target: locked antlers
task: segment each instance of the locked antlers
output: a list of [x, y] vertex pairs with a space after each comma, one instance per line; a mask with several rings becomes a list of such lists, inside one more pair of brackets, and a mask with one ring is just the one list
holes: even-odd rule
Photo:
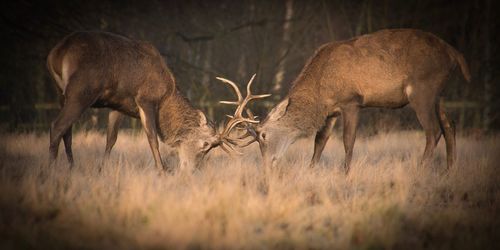
[[[232, 87], [236, 94], [238, 99], [237, 101], [220, 101], [221, 104], [237, 105], [234, 115], [225, 115], [230, 118], [220, 135], [221, 140], [222, 142], [221, 147], [224, 151], [228, 152], [224, 146], [224, 142], [231, 150], [238, 152], [230, 145], [239, 146], [245, 146], [249, 145], [252, 141], [246, 145], [240, 145], [233, 139], [229, 138], [229, 135], [233, 128], [242, 123], [251, 124], [258, 124], [259, 122], [249, 109], [245, 106], [252, 100], [265, 98], [271, 96], [271, 94], [252, 95], [251, 90], [251, 86], [254, 79], [256, 75], [254, 74], [250, 80], [247, 85], [247, 94], [244, 99], [237, 85], [233, 82], [225, 78], [217, 77], [217, 79], [223, 82], [228, 84]], [[251, 130], [247, 129], [247, 133], [237, 139], [243, 139], [251, 135]], [[248, 116], [249, 117], [243, 117], [243, 111], [245, 110]]]

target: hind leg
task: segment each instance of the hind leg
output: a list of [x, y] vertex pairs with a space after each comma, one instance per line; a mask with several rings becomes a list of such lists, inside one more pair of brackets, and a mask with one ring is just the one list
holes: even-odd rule
[[82, 89], [86, 87], [84, 82], [76, 75], [71, 78], [70, 83], [67, 88], [65, 94], [65, 100], [61, 111], [51, 126], [50, 133], [49, 158], [50, 163], [53, 163], [57, 157], [59, 145], [62, 138], [64, 139], [67, 156], [71, 163], [72, 159], [71, 144], [72, 139], [71, 136], [71, 128], [74, 122], [80, 117], [84, 110], [90, 106], [95, 100], [89, 89]]
[[[73, 166], [74, 163], [72, 149], [72, 126], [70, 126], [63, 136], [63, 140], [66, 154], [68, 162], [69, 162], [70, 166]], [[60, 104], [61, 110], [64, 106], [64, 97], [61, 91], [60, 90], [59, 96], [60, 94]]]
[[[57, 158], [58, 150], [61, 138], [64, 136], [65, 144], [67, 152], [71, 152], [71, 130], [72, 125], [80, 116], [83, 112], [88, 106], [77, 103], [67, 103], [63, 108], [60, 113], [56, 119], [52, 124], [50, 131], [50, 147], [49, 145], [50, 161], [51, 163]], [[68, 155], [68, 159], [72, 159], [72, 153]]]
[[441, 126], [444, 136], [446, 144], [447, 162], [447, 169], [449, 169], [453, 167], [455, 163], [456, 155], [456, 146], [455, 131], [455, 127], [452, 121], [449, 120], [446, 114], [443, 103], [439, 103], [437, 113], [438, 111]]
[[63, 135], [63, 140], [65, 148], [65, 150], [68, 162], [69, 162], [70, 166], [74, 166], [74, 162], [72, 150], [72, 124]]
[[438, 116], [436, 111], [436, 107], [437, 103], [436, 98], [430, 100], [424, 96], [415, 96], [410, 99], [410, 105], [414, 110], [420, 123], [423, 128], [425, 132], [426, 138], [426, 144], [424, 152], [421, 161], [421, 165], [427, 164], [432, 156], [435, 148], [440, 138], [442, 133]]

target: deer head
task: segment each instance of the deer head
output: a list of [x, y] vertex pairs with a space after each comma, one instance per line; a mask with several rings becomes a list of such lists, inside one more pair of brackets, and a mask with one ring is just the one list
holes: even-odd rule
[[[253, 114], [246, 106], [251, 100], [263, 98], [270, 96], [270, 94], [256, 95], [252, 95], [251, 90], [251, 85], [254, 79], [255, 74], [247, 85], [247, 96], [243, 98], [241, 92], [235, 83], [226, 79], [218, 77], [218, 79], [230, 85], [233, 89], [238, 97], [238, 101], [221, 101], [222, 104], [237, 105], [234, 115], [226, 115], [230, 118], [221, 134], [221, 141], [232, 148], [232, 146], [245, 147], [258, 141], [265, 165], [269, 166], [274, 164], [286, 150], [299, 136], [298, 131], [292, 128], [289, 129], [280, 122], [280, 118], [286, 113], [286, 109], [288, 105], [289, 99], [287, 98], [275, 107], [268, 115], [264, 122], [260, 123]], [[229, 136], [232, 129], [236, 128], [246, 130], [246, 134], [234, 139]], [[243, 111], [247, 113], [247, 117], [243, 117]], [[245, 141], [248, 137], [250, 140]]]
[[199, 127], [194, 129], [183, 138], [178, 144], [177, 148], [180, 162], [180, 166], [181, 170], [191, 170], [199, 168], [204, 158], [209, 151], [214, 148], [221, 145], [219, 134], [218, 135], [214, 126], [211, 122], [207, 120], [206, 116], [201, 111], [197, 110], [199, 117]]
[[[292, 126], [287, 122], [283, 120], [286, 114], [289, 103], [289, 98], [287, 97], [271, 110], [264, 121], [253, 128], [255, 132], [251, 133], [257, 138], [255, 139], [259, 144], [263, 160], [265, 166], [274, 166], [283, 155], [291, 144], [292, 144], [303, 135], [303, 131]], [[245, 146], [246, 144], [241, 145]]]

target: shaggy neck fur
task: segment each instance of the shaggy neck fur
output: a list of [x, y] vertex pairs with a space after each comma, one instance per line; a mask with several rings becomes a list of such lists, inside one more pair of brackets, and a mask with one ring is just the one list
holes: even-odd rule
[[196, 128], [200, 126], [200, 116], [197, 110], [191, 106], [187, 99], [178, 92], [164, 98], [160, 104], [158, 117], [159, 117], [158, 121], [159, 135], [161, 140], [169, 145], [173, 145], [184, 138]]
[[303, 132], [305, 137], [319, 130], [325, 123], [327, 116], [326, 108], [323, 107], [322, 103], [318, 102], [316, 98], [312, 97], [305, 97], [301, 95], [292, 95], [292, 93], [289, 97], [289, 104], [286, 112], [284, 116], [280, 119], [283, 123], [288, 125], [288, 126], [299, 130]]
[[319, 130], [325, 123], [328, 113], [323, 101], [322, 102], [321, 88], [320, 84], [321, 80], [321, 73], [328, 57], [328, 53], [321, 53], [325, 47], [320, 47], [316, 52], [306, 64], [306, 65], [300, 74], [294, 82], [289, 92], [289, 103], [285, 115], [280, 119], [285, 124], [293, 128], [295, 128], [304, 132], [306, 136]]

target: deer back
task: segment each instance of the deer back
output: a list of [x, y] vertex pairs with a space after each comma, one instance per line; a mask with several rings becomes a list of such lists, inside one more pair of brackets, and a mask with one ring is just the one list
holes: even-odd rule
[[63, 39], [50, 53], [48, 57], [48, 68], [63, 94], [70, 83], [72, 78], [78, 76], [80, 80], [77, 84], [85, 86], [76, 86], [72, 88], [85, 89], [97, 96], [96, 105], [119, 109], [125, 113], [137, 115], [132, 103], [136, 97], [143, 96], [153, 101], [159, 102], [163, 96], [172, 94], [175, 89], [175, 81], [159, 52], [150, 44], [146, 42], [132, 40], [122, 36], [103, 32], [76, 32]]

